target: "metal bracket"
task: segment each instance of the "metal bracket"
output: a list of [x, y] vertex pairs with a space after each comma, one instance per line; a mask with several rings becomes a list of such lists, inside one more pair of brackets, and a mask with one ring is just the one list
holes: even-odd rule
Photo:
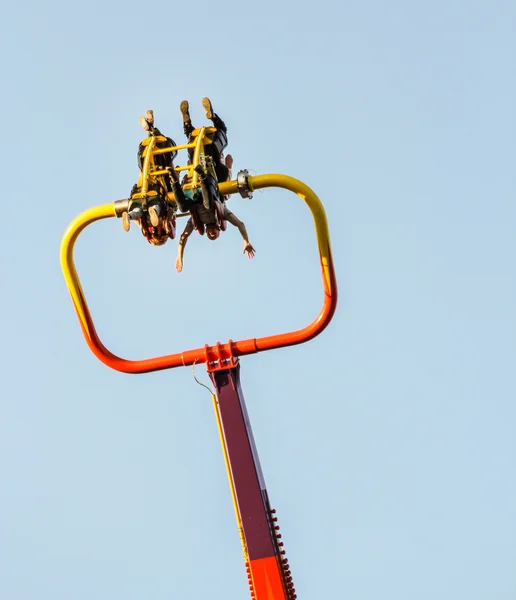
[[241, 196], [242, 197], [251, 199], [253, 196], [248, 181], [249, 173], [247, 169], [245, 169], [238, 172], [237, 177], [237, 182], [238, 190]]
[[130, 199], [121, 199], [123, 200], [118, 200], [113, 203], [115, 211], [116, 217], [121, 218], [123, 213], [123, 212], [127, 211], [129, 207]]
[[233, 355], [232, 349], [233, 341], [229, 339], [228, 346], [229, 350], [227, 349], [219, 342], [214, 346], [205, 345], [205, 361], [208, 372], [214, 372], [234, 368], [239, 363], [239, 359]]

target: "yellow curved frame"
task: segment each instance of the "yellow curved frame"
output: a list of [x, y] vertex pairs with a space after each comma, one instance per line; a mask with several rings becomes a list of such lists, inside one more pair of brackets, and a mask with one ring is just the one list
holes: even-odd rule
[[[318, 335], [329, 323], [335, 311], [337, 300], [337, 288], [332, 256], [327, 218], [321, 201], [309, 187], [297, 179], [279, 174], [266, 174], [247, 178], [249, 187], [253, 191], [260, 188], [277, 187], [289, 190], [301, 197], [311, 210], [315, 226], [322, 273], [322, 280], [324, 291], [324, 300], [322, 309], [314, 321], [304, 328], [291, 332], [221, 344], [154, 358], [139, 360], [127, 360], [114, 355], [101, 342], [96, 332], [75, 266], [73, 258], [74, 246], [79, 235], [87, 226], [99, 220], [116, 216], [115, 204], [105, 204], [87, 210], [74, 219], [67, 229], [62, 240], [60, 255], [62, 270], [85, 338], [91, 350], [100, 360], [113, 369], [128, 373], [141, 373], [205, 362], [209, 365], [247, 354], [302, 343]], [[239, 193], [236, 180], [219, 184], [220, 193], [224, 195]]]

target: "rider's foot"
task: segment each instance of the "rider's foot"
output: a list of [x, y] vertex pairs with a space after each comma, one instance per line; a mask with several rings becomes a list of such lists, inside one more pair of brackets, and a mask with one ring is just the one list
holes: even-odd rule
[[153, 126], [154, 124], [154, 118], [153, 111], [151, 110], [147, 110], [145, 116], [145, 118], [147, 122], [150, 126]]
[[148, 122], [144, 116], [140, 117], [139, 121], [144, 131], [149, 131], [150, 129], [149, 123]]
[[210, 120], [213, 120], [214, 114], [211, 102], [209, 98], [205, 96], [202, 100], [202, 105], [204, 108], [206, 112], [206, 118]]
[[172, 167], [167, 167], [167, 172], [168, 170], [171, 179], [175, 182], [179, 182], [179, 176], [177, 170]]
[[129, 215], [127, 211], [124, 211], [122, 215], [122, 222], [123, 228], [127, 233], [130, 229], [130, 219]]
[[233, 163], [233, 158], [231, 154], [228, 154], [225, 158], [225, 165], [229, 168], [227, 169], [232, 169]]
[[148, 208], [148, 212], [150, 217], [151, 225], [156, 228], [159, 224], [159, 217], [160, 207], [156, 205], [153, 205]]
[[180, 110], [182, 114], [184, 124], [185, 123], [186, 124], [191, 122], [191, 120], [189, 112], [189, 104], [187, 100], [183, 100], [180, 104]]

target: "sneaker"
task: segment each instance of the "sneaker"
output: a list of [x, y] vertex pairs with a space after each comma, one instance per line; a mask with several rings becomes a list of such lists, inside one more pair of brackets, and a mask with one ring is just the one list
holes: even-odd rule
[[202, 105], [204, 108], [206, 112], [206, 118], [212, 121], [214, 114], [211, 102], [209, 98], [205, 96], [202, 100]]
[[127, 211], [124, 211], [122, 217], [122, 221], [123, 229], [127, 232], [129, 232], [130, 228], [130, 220], [129, 215]]
[[156, 228], [159, 224], [159, 217], [160, 207], [156, 205], [153, 205], [148, 208], [148, 212], [150, 217], [151, 225]]
[[153, 111], [151, 110], [147, 110], [146, 113], [145, 118], [147, 122], [150, 126], [153, 126], [154, 124], [154, 118]]
[[185, 123], [190, 123], [191, 121], [190, 115], [189, 112], [189, 104], [187, 100], [183, 100], [180, 104], [180, 110], [182, 114], [184, 124]]
[[144, 130], [145, 131], [149, 131], [150, 129], [149, 123], [147, 122], [146, 118], [142, 116], [141, 118], [140, 116], [139, 122]]

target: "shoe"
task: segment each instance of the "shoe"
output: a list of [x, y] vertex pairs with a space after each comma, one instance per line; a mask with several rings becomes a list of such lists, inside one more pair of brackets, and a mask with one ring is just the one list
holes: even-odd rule
[[213, 120], [214, 113], [212, 105], [210, 100], [207, 96], [202, 99], [202, 105], [204, 108], [206, 112], [206, 116], [209, 120]]
[[182, 114], [184, 124], [185, 123], [190, 123], [191, 121], [190, 115], [189, 112], [189, 104], [187, 100], [183, 100], [180, 104], [180, 110]]
[[160, 207], [156, 205], [153, 205], [148, 208], [148, 212], [150, 217], [151, 225], [156, 228], [159, 224], [159, 217]]
[[150, 126], [153, 126], [154, 124], [154, 118], [153, 111], [151, 110], [147, 110], [146, 113], [145, 118], [147, 122]]
[[150, 129], [149, 123], [147, 122], [146, 118], [142, 116], [141, 118], [140, 116], [139, 122], [144, 130], [145, 131], [149, 131]]
[[202, 100], [202, 105], [206, 111], [206, 118], [212, 121], [214, 114], [211, 102], [209, 98], [205, 96]]
[[122, 221], [123, 229], [127, 232], [129, 232], [130, 228], [130, 220], [129, 215], [127, 211], [124, 211], [122, 217]]

